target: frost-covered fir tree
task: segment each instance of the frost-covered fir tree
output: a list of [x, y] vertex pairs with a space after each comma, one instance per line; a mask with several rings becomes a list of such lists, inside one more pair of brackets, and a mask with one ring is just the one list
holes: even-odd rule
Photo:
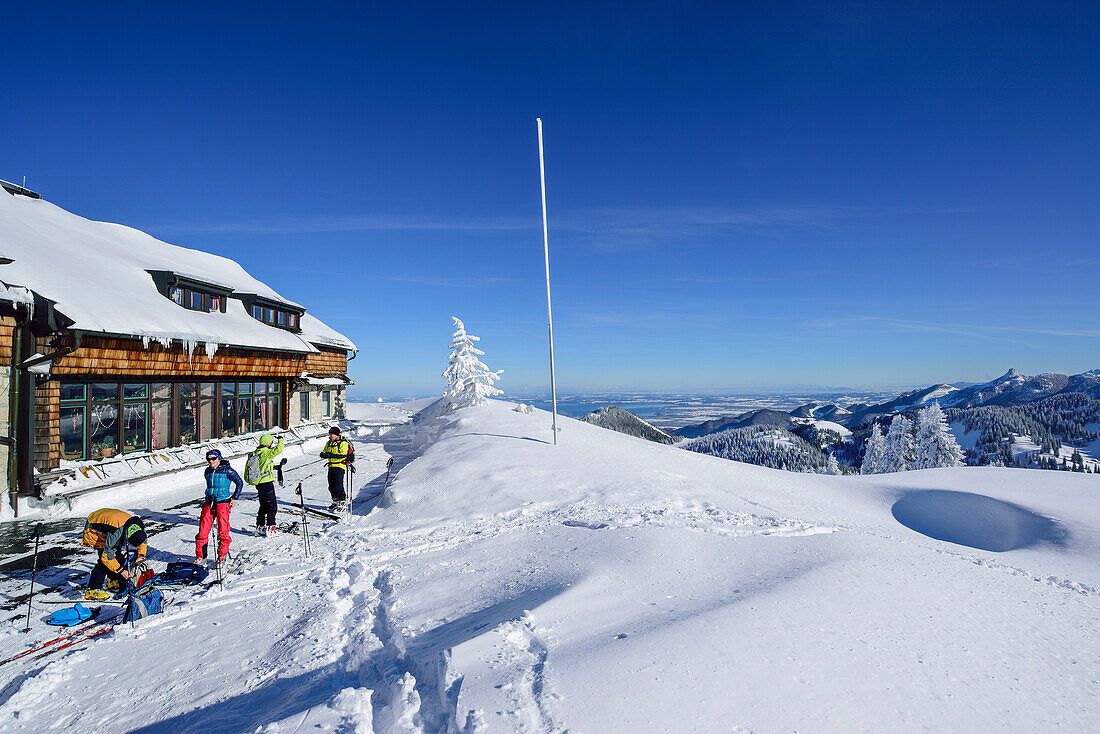
[[885, 437], [884, 455], [882, 465], [882, 472], [897, 472], [910, 470], [914, 455], [913, 422], [902, 415], [898, 415], [892, 421]]
[[872, 474], [883, 473], [883, 469], [885, 452], [885, 443], [883, 435], [877, 423], [875, 423], [872, 428], [870, 436], [866, 439], [864, 458], [861, 467], [861, 474]]
[[949, 429], [944, 413], [938, 404], [932, 404], [920, 411], [917, 419], [915, 459], [912, 464], [913, 469], [935, 468], [961, 466], [963, 457], [963, 452]]
[[842, 473], [838, 461], [834, 455], [830, 453], [828, 460], [825, 473], [829, 475], [839, 475]]
[[455, 408], [484, 405], [488, 403], [488, 398], [503, 393], [492, 384], [500, 379], [501, 370], [493, 372], [477, 357], [485, 353], [474, 347], [473, 342], [481, 340], [476, 336], [467, 334], [463, 322], [456, 317], [452, 317], [455, 329], [450, 348], [451, 354], [449, 364], [442, 376], [447, 382], [447, 388], [443, 395], [444, 402]]

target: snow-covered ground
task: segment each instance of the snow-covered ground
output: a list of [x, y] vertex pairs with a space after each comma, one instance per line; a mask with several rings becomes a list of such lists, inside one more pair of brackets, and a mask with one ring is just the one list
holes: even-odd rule
[[[559, 445], [552, 445], [547, 412], [517, 413], [512, 403], [497, 402], [392, 429], [375, 444], [358, 444], [357, 517], [315, 529], [312, 559], [304, 559], [300, 537], [265, 540], [236, 534], [234, 546], [261, 553], [223, 588], [196, 595], [179, 591], [166, 613], [41, 660], [21, 660], [0, 667], [0, 728], [6, 731], [85, 730], [104, 726], [133, 732], [458, 732], [1090, 731], [1100, 719], [1100, 478], [1093, 475], [986, 468], [941, 469], [862, 477], [794, 474], [725, 461], [559, 418]], [[157, 561], [189, 555], [194, 511], [161, 510], [179, 523], [153, 538]], [[10, 629], [0, 639], [0, 655], [8, 655], [47, 635], [41, 609], [29, 636]], [[251, 526], [255, 503], [248, 499], [234, 511], [234, 529]], [[396, 458], [387, 500], [378, 499], [388, 454]], [[324, 498], [323, 478], [306, 480], [306, 497]], [[177, 495], [194, 498], [197, 478], [185, 478]], [[157, 508], [180, 498], [162, 493]]]

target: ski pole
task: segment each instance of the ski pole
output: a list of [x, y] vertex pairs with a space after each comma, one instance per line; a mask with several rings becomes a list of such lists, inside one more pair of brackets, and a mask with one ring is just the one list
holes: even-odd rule
[[388, 486], [388, 481], [390, 477], [390, 473], [394, 462], [394, 457], [390, 456], [387, 461], [387, 473], [382, 494], [384, 494]]
[[215, 555], [216, 582], [220, 587], [222, 584], [222, 572], [220, 560], [220, 531], [218, 527], [217, 501], [215, 500], [211, 505], [212, 519], [213, 531], [214, 529]]
[[[284, 470], [290, 472], [316, 467], [319, 462], [307, 462], [307, 463]], [[319, 463], [323, 465], [327, 463], [327, 459], [321, 459]], [[304, 479], [314, 475], [320, 472], [313, 472], [313, 473], [302, 479]]]
[[304, 541], [307, 557], [311, 558], [311, 552], [309, 540], [307, 515], [304, 504], [304, 500], [302, 483], [300, 480], [295, 493], [299, 496], [299, 503], [301, 514], [303, 529]]
[[349, 517], [353, 514], [353, 500], [354, 478], [355, 468], [354, 464], [347, 464], [347, 471], [345, 475], [345, 479], [347, 504], [347, 513]]
[[32, 572], [30, 584], [30, 590], [28, 598], [28, 606], [26, 627], [25, 632], [28, 632], [30, 628], [31, 606], [33, 598], [34, 588], [34, 584], [37, 566], [37, 556], [39, 545], [41, 527], [41, 523], [36, 523], [35, 546], [32, 564]]

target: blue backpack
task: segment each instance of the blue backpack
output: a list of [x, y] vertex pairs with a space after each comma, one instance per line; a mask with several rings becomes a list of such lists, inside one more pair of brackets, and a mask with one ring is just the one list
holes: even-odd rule
[[138, 588], [130, 590], [122, 622], [131, 622], [152, 615], [162, 613], [164, 600], [162, 593], [150, 580]]
[[209, 570], [199, 565], [188, 562], [170, 562], [167, 567], [166, 571], [156, 576], [153, 580], [160, 585], [189, 585], [201, 583], [208, 577]]
[[47, 619], [47, 623], [55, 626], [70, 627], [88, 620], [94, 615], [93, 611], [88, 609], [78, 602], [74, 607], [67, 608], [56, 611]]

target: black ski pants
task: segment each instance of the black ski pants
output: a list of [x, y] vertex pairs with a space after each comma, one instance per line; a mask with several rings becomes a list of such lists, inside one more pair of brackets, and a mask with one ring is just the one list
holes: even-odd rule
[[328, 486], [331, 497], [334, 502], [343, 502], [347, 499], [344, 487], [345, 468], [341, 466], [330, 466], [328, 470]]
[[274, 482], [262, 482], [256, 485], [259, 502], [259, 508], [256, 521], [256, 526], [272, 526], [276, 525], [276, 521], [277, 501]]
[[[107, 578], [109, 577], [118, 581], [121, 585], [123, 581], [121, 575], [110, 571], [97, 556], [97, 562], [90, 575], [88, 584], [88, 588], [92, 590], [102, 589]], [[117, 552], [116, 559], [121, 565], [125, 567], [126, 559], [122, 552]]]

